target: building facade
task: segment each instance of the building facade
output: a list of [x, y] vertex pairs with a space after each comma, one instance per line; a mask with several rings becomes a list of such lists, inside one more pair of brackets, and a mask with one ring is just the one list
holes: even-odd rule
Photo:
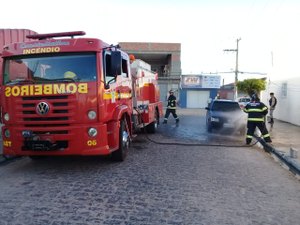
[[217, 97], [220, 86], [221, 81], [221, 77], [217, 75], [181, 75], [180, 92], [180, 107], [185, 108], [204, 108], [207, 106], [208, 102]]
[[136, 59], [140, 59], [146, 62], [151, 65], [151, 70], [158, 73], [158, 83], [160, 87], [160, 96], [161, 100], [165, 103], [168, 95], [168, 91], [172, 89], [177, 98], [181, 97], [180, 96], [179, 92], [181, 72], [181, 43], [157, 43], [135, 42], [120, 42], [119, 44], [122, 50], [123, 50], [129, 54], [133, 54]]
[[122, 50], [123, 50], [129, 54], [133, 54], [136, 59], [140, 59], [151, 65], [151, 70], [158, 73], [158, 83], [160, 87], [160, 100], [163, 101], [165, 106], [166, 106], [169, 90], [173, 90], [179, 102], [179, 106], [183, 108], [205, 108], [209, 100], [214, 98], [217, 96], [220, 85], [220, 76], [210, 74], [208, 75], [182, 75], [181, 64], [181, 43], [157, 43], [135, 42], [120, 42], [119, 44]]
[[269, 106], [270, 92], [273, 92], [277, 100], [277, 105], [274, 111], [274, 118], [300, 126], [300, 115], [299, 117], [300, 107], [299, 95], [300, 91], [300, 77], [291, 78], [271, 81], [268, 82], [267, 89], [261, 93], [262, 101]]

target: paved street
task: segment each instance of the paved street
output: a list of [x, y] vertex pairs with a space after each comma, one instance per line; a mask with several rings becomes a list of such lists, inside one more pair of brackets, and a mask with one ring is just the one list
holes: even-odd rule
[[[175, 122], [170, 117], [169, 124], [160, 126], [157, 134], [148, 136], [154, 141], [173, 145], [155, 144], [147, 140], [146, 135], [140, 135], [136, 138], [126, 161], [121, 163], [114, 163], [104, 157], [84, 157], [50, 158], [34, 162], [27, 157], [1, 166], [0, 171], [1, 178], [0, 185], [0, 225], [33, 224], [50, 224], [55, 225], [72, 224], [118, 224], [131, 225], [170, 224], [174, 225], [207, 224], [298, 224], [300, 220], [300, 182], [288, 171], [284, 169], [265, 152], [261, 149], [256, 147], [244, 147], [244, 137], [236, 135], [232, 136], [220, 133], [207, 135], [205, 130], [203, 112], [184, 110], [178, 112], [181, 120], [179, 126], [175, 126]], [[191, 144], [201, 142], [203, 146], [174, 145], [175, 142]], [[238, 147], [207, 146], [207, 144], [234, 146]]]

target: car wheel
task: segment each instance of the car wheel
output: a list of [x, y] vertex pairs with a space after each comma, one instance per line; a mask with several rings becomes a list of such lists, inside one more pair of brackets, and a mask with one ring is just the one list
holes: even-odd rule
[[212, 124], [209, 122], [207, 122], [207, 130], [210, 134], [212, 131]]

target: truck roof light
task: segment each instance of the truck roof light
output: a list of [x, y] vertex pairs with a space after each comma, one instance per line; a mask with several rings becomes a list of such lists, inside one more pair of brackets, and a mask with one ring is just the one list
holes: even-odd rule
[[71, 32], [66, 32], [56, 33], [40, 34], [27, 35], [26, 37], [32, 39], [36, 39], [40, 40], [52, 38], [57, 37], [69, 37], [74, 38], [74, 36], [81, 36], [87, 34], [83, 31], [73, 31]]

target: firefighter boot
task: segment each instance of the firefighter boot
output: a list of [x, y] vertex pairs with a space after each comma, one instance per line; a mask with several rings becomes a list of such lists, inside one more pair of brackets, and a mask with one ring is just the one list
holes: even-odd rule
[[179, 118], [176, 118], [176, 124], [180, 123], [179, 122]]
[[250, 145], [250, 144], [252, 140], [252, 138], [246, 138], [246, 145]]
[[272, 118], [270, 118], [268, 122], [268, 123], [273, 124], [274, 123], [274, 119]]
[[163, 122], [163, 124], [167, 124], [167, 120], [165, 119]]
[[272, 141], [270, 137], [267, 137], [263, 139], [266, 141], [264, 142], [268, 143], [272, 143]]

